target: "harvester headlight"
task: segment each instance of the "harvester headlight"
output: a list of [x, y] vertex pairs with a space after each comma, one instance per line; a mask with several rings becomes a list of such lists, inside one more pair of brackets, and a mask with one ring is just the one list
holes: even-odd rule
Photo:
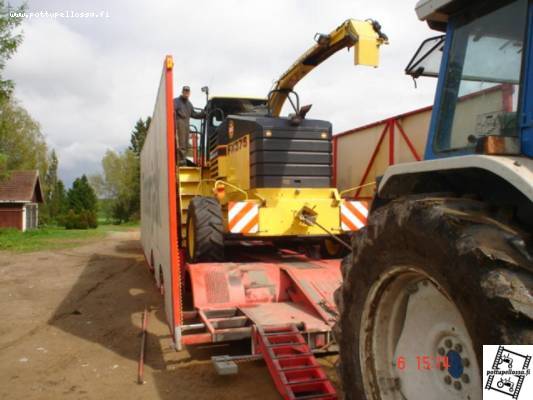
[[228, 125], [228, 135], [230, 139], [232, 139], [234, 135], [234, 122], [233, 120], [229, 120]]
[[265, 136], [268, 137], [272, 137], [272, 131], [270, 130], [266, 130], [265, 132]]

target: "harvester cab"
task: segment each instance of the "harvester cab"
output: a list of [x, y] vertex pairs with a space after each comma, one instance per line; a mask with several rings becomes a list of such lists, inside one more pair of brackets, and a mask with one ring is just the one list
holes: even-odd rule
[[[299, 96], [293, 89], [298, 82], [322, 62], [341, 49], [354, 47], [354, 63], [377, 67], [379, 60], [379, 47], [388, 41], [376, 21], [347, 20], [329, 34], [316, 34], [315, 45], [302, 55], [278, 80], [266, 98], [251, 98], [220, 96], [208, 97], [201, 134], [193, 145], [195, 167], [179, 167], [180, 205], [182, 218], [181, 241], [190, 262], [223, 261], [226, 243], [247, 240], [275, 241], [289, 247], [300, 246], [322, 250], [323, 257], [340, 257], [349, 247], [345, 239], [348, 233], [360, 228], [366, 216], [368, 205], [354, 201], [344, 201], [332, 184], [332, 127], [330, 122], [306, 118], [312, 105], [300, 106]], [[287, 100], [293, 109], [288, 116], [279, 116]], [[308, 215], [311, 209], [313, 217], [302, 219], [302, 215]]]

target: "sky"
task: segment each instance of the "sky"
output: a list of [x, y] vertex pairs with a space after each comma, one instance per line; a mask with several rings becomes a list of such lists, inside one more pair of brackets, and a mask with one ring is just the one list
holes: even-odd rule
[[[341, 51], [316, 69], [295, 87], [303, 104], [314, 104], [307, 117], [332, 121], [335, 133], [432, 104], [436, 80], [419, 78], [416, 90], [411, 78], [403, 73], [405, 67], [423, 39], [437, 34], [417, 19], [414, 9], [416, 0], [334, 0], [273, 0], [109, 1], [28, 0], [28, 12], [62, 12], [71, 18], [32, 17], [24, 19], [22, 26], [24, 41], [6, 67], [5, 76], [16, 83], [15, 96], [39, 124], [49, 146], [58, 152], [60, 177], [69, 185], [76, 176], [101, 172], [100, 160], [108, 149], [120, 151], [128, 146], [132, 128], [138, 119], [152, 114], [164, 57], [167, 53], [174, 56], [175, 91], [185, 84], [191, 86], [194, 107], [203, 107], [206, 98], [199, 88], [208, 84], [212, 95], [236, 95], [266, 96], [274, 81], [306, 50], [312, 46], [315, 33], [328, 33], [348, 18], [378, 20], [390, 40], [390, 45], [382, 47], [379, 69], [353, 65], [353, 51]], [[74, 12], [97, 12], [99, 18], [73, 18]], [[13, 6], [22, 2], [11, 0]]]

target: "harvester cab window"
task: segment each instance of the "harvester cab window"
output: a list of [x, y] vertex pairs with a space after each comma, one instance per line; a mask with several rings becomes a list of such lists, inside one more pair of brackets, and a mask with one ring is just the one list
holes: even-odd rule
[[204, 131], [204, 136], [201, 141], [202, 145], [201, 153], [207, 157], [218, 145], [226, 144], [228, 138], [224, 135], [225, 127], [224, 122], [229, 115], [255, 114], [266, 113], [266, 99], [255, 98], [221, 97], [211, 97], [205, 107], [206, 113], [206, 121]]
[[495, 10], [482, 12], [474, 9], [469, 18], [462, 16], [452, 20], [451, 44], [441, 96], [439, 101], [440, 107], [434, 151], [439, 152], [464, 149], [474, 150], [480, 138], [489, 135], [518, 136], [517, 113], [524, 40], [526, 28], [527, 0], [515, 0]]
[[220, 109], [218, 108], [213, 110], [210, 114], [210, 120], [209, 122], [211, 127], [217, 127], [221, 125], [224, 119], [224, 112]]

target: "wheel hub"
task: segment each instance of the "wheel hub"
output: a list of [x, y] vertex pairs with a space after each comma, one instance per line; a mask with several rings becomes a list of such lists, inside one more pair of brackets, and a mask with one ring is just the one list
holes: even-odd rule
[[[481, 398], [481, 389], [480, 373], [469, 334], [457, 306], [426, 276], [411, 268], [399, 268], [396, 277], [383, 277], [371, 291], [365, 307], [364, 321], [369, 320], [367, 326], [363, 325], [361, 335], [362, 340], [361, 355], [369, 371], [365, 375], [365, 386], [368, 394], [372, 388], [376, 388], [380, 396], [375, 399], [401, 399], [414, 400], [423, 398], [427, 400], [454, 399], [472, 400]], [[395, 382], [395, 386], [385, 385], [381, 382]], [[374, 316], [369, 312], [373, 307], [375, 311]]]

